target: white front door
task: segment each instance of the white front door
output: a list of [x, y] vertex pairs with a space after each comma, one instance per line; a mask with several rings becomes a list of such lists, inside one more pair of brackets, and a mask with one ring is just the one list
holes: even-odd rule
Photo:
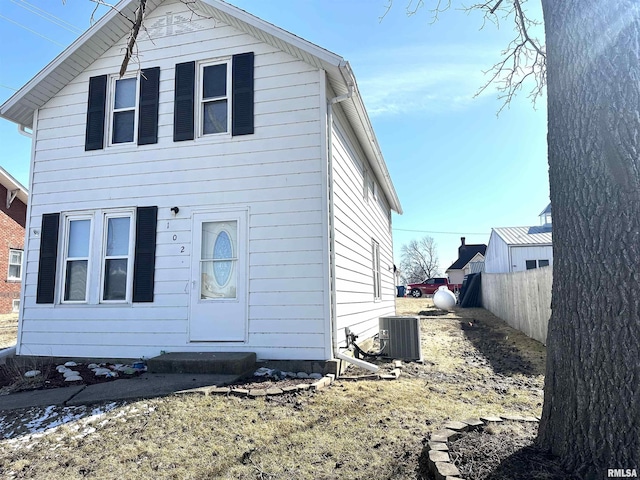
[[192, 271], [190, 311], [190, 341], [246, 341], [247, 307], [247, 234], [246, 222], [247, 212], [241, 210], [209, 213], [200, 213], [194, 214], [193, 230]]

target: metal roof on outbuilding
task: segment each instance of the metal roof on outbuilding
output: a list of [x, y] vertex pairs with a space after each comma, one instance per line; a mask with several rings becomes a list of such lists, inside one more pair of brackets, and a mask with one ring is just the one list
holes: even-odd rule
[[493, 228], [492, 230], [504, 240], [509, 245], [552, 245], [552, 230], [550, 226], [534, 226], [532, 227], [509, 227]]

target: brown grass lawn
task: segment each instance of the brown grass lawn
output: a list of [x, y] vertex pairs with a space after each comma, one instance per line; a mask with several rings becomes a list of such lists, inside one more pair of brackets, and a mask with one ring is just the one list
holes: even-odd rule
[[18, 313], [14, 313], [10, 314], [0, 314], [0, 349], [12, 346], [16, 344], [17, 333], [18, 317]]
[[[540, 415], [541, 409], [545, 349], [541, 344], [512, 329], [482, 309], [461, 309], [446, 315], [435, 315], [430, 299], [402, 298], [397, 301], [398, 314], [422, 314], [421, 333], [425, 363], [405, 363], [402, 376], [396, 381], [338, 381], [327, 389], [312, 393], [255, 400], [235, 397], [183, 395], [131, 403], [115, 408], [102, 416], [67, 423], [54, 431], [38, 437], [19, 436], [0, 442], [0, 478], [195, 479], [411, 479], [420, 478], [418, 459], [428, 435], [447, 420], [490, 414]], [[23, 422], [40, 414], [36, 412], [8, 413], [3, 417], [0, 411], [0, 425]]]

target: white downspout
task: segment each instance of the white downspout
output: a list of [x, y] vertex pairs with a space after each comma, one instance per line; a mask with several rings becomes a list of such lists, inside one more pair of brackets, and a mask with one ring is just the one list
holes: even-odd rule
[[332, 138], [333, 126], [333, 105], [351, 98], [354, 92], [354, 86], [352, 82], [348, 82], [348, 93], [333, 98], [328, 101], [327, 114], [328, 170], [329, 208], [328, 206], [329, 222], [330, 249], [331, 303], [330, 310], [333, 352], [334, 357], [353, 364], [357, 366], [373, 372], [377, 372], [379, 368], [375, 365], [370, 363], [341, 353], [338, 348], [336, 308], [335, 281], [335, 226], [333, 218], [334, 212], [333, 166]]

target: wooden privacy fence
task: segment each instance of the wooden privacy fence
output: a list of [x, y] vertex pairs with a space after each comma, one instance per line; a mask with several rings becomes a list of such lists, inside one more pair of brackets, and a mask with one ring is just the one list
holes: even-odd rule
[[551, 315], [551, 297], [553, 268], [550, 266], [526, 271], [507, 273], [482, 273], [481, 286], [483, 307], [505, 321], [511, 326], [546, 345], [548, 322]]

